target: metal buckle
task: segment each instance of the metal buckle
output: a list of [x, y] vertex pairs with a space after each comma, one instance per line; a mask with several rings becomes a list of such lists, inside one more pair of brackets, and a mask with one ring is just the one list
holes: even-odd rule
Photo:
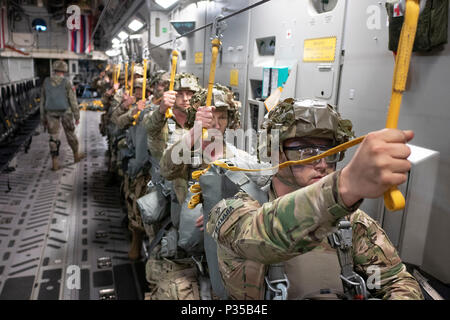
[[168, 197], [169, 196], [171, 192], [170, 188], [166, 188], [165, 183], [164, 185], [163, 180], [161, 180], [156, 183], [160, 188], [160, 190], [164, 197]]
[[338, 231], [330, 235], [329, 239], [333, 248], [338, 248], [338, 247], [343, 250], [350, 248], [351, 248], [352, 244], [352, 233], [351, 224], [348, 220], [344, 220], [339, 222], [338, 227]]
[[219, 20], [224, 18], [224, 16], [223, 15], [219, 15], [215, 17], [212, 28], [212, 35], [210, 38], [210, 40], [212, 40], [216, 38], [220, 38], [219, 39], [223, 38], [223, 34], [221, 34], [221, 31], [225, 29], [227, 25], [226, 24], [224, 21], [220, 21], [219, 23]]
[[354, 272], [351, 276], [347, 277], [341, 274], [340, 277], [343, 281], [344, 285], [348, 288], [353, 288], [355, 289], [355, 293], [352, 297], [354, 300], [355, 296], [362, 296], [363, 299], [367, 299], [367, 291], [365, 282], [363, 278], [358, 274]]
[[265, 281], [268, 288], [274, 295], [273, 300], [287, 300], [287, 293], [290, 286], [290, 283], [285, 273], [284, 275], [284, 279], [270, 281], [266, 275], [265, 277]]
[[200, 261], [198, 260], [193, 256], [191, 256], [192, 259], [196, 265], [199, 271], [202, 275], [205, 275], [204, 269], [202, 263], [203, 260], [203, 256], [201, 256]]
[[103, 290], [99, 290], [99, 299], [102, 300], [116, 300], [116, 298], [115, 289], [101, 289]]
[[101, 257], [97, 259], [97, 265], [99, 269], [109, 268], [112, 267], [112, 262], [111, 257]]

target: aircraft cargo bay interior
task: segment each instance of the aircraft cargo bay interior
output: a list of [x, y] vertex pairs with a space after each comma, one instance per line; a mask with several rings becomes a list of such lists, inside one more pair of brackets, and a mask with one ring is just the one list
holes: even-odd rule
[[[71, 0], [0, 0], [0, 300], [167, 300], [178, 301], [223, 300], [450, 300], [450, 145], [447, 140], [450, 62], [448, 0]], [[198, 312], [190, 307], [179, 314]]]

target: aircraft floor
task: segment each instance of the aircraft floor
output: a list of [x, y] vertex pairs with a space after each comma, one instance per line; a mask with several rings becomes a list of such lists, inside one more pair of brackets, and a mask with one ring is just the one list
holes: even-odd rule
[[[80, 145], [80, 150], [86, 152], [87, 158], [74, 165], [73, 155], [61, 129], [60, 170], [56, 172], [51, 171], [51, 159], [49, 152], [47, 133], [42, 133], [34, 137], [28, 153], [20, 152], [16, 157], [16, 171], [0, 174], [0, 299], [30, 299], [34, 300], [49, 299], [66, 299], [70, 300], [87, 299], [102, 299], [100, 291], [106, 289], [114, 289], [106, 295], [118, 299], [143, 299], [145, 287], [144, 272], [144, 263], [140, 261], [133, 263], [128, 259], [129, 233], [123, 222], [127, 212], [121, 206], [119, 185], [107, 185], [106, 146], [105, 138], [100, 135], [98, 127], [101, 113], [90, 111], [82, 111], [80, 123], [76, 130]], [[111, 265], [100, 263], [99, 258], [110, 258]]]

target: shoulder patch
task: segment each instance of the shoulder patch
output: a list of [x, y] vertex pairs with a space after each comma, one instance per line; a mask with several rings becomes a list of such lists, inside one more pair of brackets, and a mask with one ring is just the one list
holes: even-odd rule
[[244, 205], [242, 199], [237, 199], [234, 197], [229, 199], [220, 201], [211, 211], [210, 214], [210, 219], [208, 223], [212, 223], [211, 227], [214, 229], [210, 229], [212, 237], [216, 240], [218, 239], [220, 229], [234, 211]]

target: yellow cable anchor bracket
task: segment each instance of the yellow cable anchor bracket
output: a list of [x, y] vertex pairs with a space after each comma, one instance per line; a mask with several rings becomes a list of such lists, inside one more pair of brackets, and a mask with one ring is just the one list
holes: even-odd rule
[[[417, 27], [420, 10], [420, 5], [419, 0], [406, 0], [405, 9], [405, 17], [400, 36], [394, 70], [392, 92], [386, 124], [386, 128], [397, 128], [403, 91], [405, 91], [409, 68]], [[392, 186], [384, 195], [384, 201], [386, 208], [392, 211], [397, 211], [403, 209], [405, 206], [405, 200], [402, 194], [398, 189], [397, 186]]]

